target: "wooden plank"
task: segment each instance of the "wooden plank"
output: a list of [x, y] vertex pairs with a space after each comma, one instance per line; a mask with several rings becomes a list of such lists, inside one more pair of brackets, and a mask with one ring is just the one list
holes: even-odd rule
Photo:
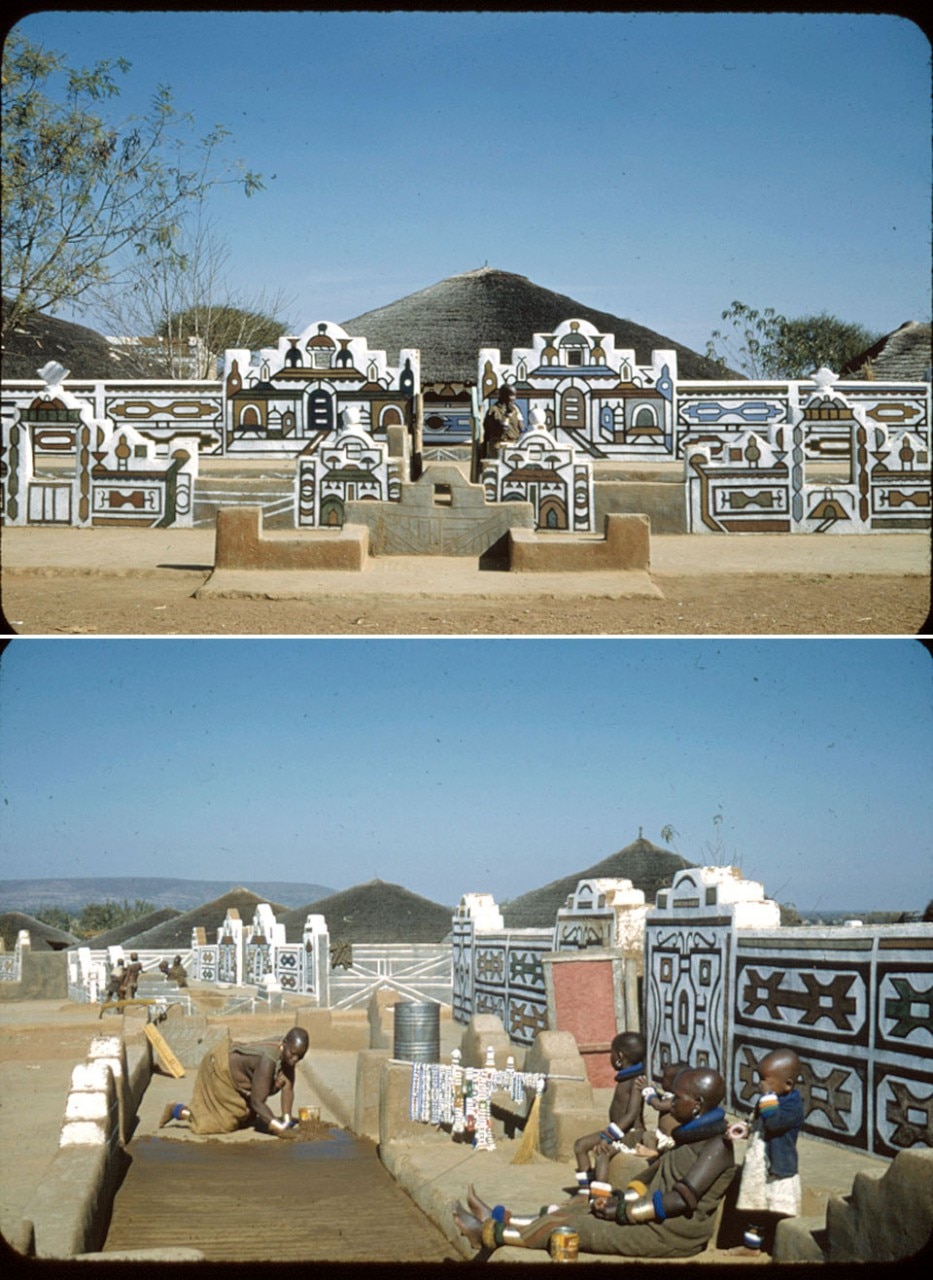
[[172, 1051], [159, 1031], [151, 1023], [144, 1026], [145, 1033], [156, 1052], [164, 1069], [171, 1075], [176, 1078], [184, 1077], [186, 1073], [184, 1068]]

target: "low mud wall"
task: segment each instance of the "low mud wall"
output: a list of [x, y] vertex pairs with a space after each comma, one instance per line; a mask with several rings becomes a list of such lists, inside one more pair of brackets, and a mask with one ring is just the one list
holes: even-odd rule
[[29, 947], [23, 947], [20, 960], [19, 979], [0, 981], [0, 1000], [68, 999], [68, 981], [67, 952], [44, 952], [34, 953]]
[[23, 1216], [19, 1232], [10, 1243], [20, 1254], [40, 1259], [64, 1259], [100, 1249], [106, 1237], [113, 1201], [129, 1160], [124, 1149], [134, 1127], [137, 1110], [152, 1074], [152, 1051], [143, 1034], [128, 1041], [120, 1036], [100, 1035], [92, 1041], [86, 1061], [75, 1065], [66, 1101], [58, 1150]]

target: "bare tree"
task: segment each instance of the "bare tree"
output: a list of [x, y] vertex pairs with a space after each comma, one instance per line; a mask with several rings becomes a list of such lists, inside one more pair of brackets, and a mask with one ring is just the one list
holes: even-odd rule
[[231, 286], [228, 268], [229, 251], [201, 206], [194, 207], [171, 243], [147, 248], [131, 266], [122, 287], [99, 292], [97, 306], [115, 336], [132, 337], [140, 354], [145, 354], [150, 376], [216, 378], [217, 360], [228, 347], [257, 348], [274, 344], [281, 335], [290, 331], [293, 325], [288, 313], [295, 304], [280, 291], [253, 297]]

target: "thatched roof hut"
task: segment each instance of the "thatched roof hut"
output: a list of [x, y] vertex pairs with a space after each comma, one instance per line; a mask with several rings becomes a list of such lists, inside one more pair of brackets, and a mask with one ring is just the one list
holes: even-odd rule
[[933, 361], [931, 350], [931, 323], [909, 321], [880, 339], [866, 350], [851, 359], [839, 372], [841, 377], [870, 380], [915, 381], [931, 381]]
[[[524, 276], [486, 267], [456, 275], [342, 323], [348, 333], [365, 337], [371, 347], [395, 354], [405, 346], [421, 350], [422, 380], [424, 384], [476, 383], [479, 348], [498, 347], [504, 360], [510, 360], [513, 348], [530, 347], [535, 333], [547, 332], [567, 319], [585, 319], [607, 334], [613, 334], [617, 347], [634, 349], [637, 362], [649, 364], [654, 349], [674, 349], [678, 354], [678, 376], [685, 379], [723, 378], [723, 370], [691, 349], [648, 328], [537, 285]], [[36, 379], [38, 369], [53, 358], [70, 370], [72, 378], [127, 378], [153, 376], [143, 352], [112, 343], [90, 328], [34, 312], [4, 337], [3, 377]]]
[[93, 936], [82, 943], [94, 949], [98, 949], [124, 944], [142, 933], [153, 929], [178, 917], [182, 913], [174, 908], [162, 908]]
[[677, 854], [653, 844], [640, 835], [634, 842], [590, 867], [568, 875], [501, 905], [502, 920], [507, 928], [549, 927], [554, 925], [558, 912], [581, 878], [629, 879], [635, 888], [644, 891], [646, 903], [653, 904], [658, 890], [670, 885], [676, 872], [695, 865]]
[[[214, 941], [217, 929], [221, 927], [229, 909], [236, 909], [244, 926], [250, 923], [258, 905], [269, 900], [243, 887], [237, 887], [213, 901], [203, 904], [160, 924], [125, 939], [122, 944], [125, 949], [175, 951], [191, 946], [192, 930], [199, 927], [204, 929], [208, 941]], [[278, 919], [287, 910], [282, 904], [271, 902], [269, 904]]]
[[69, 370], [72, 379], [132, 378], [145, 375], [131, 349], [117, 347], [95, 330], [38, 312], [32, 312], [3, 337], [2, 374], [5, 379], [38, 379], [38, 370], [51, 360], [55, 360]]
[[0, 915], [0, 931], [6, 951], [12, 952], [15, 948], [18, 935], [21, 930], [29, 930], [32, 951], [60, 951], [79, 944], [79, 939], [72, 934], [49, 925], [27, 914], [15, 910]]
[[441, 905], [419, 896], [400, 886], [376, 880], [339, 892], [279, 917], [279, 922], [285, 924], [287, 941], [300, 942], [306, 916], [310, 913], [323, 915], [327, 922], [331, 943], [439, 943], [451, 932], [453, 908]]
[[485, 267], [450, 277], [380, 308], [340, 323], [348, 333], [366, 338], [370, 348], [396, 352], [406, 346], [421, 349], [422, 384], [457, 382], [476, 383], [479, 349], [499, 348], [503, 360], [510, 361], [514, 348], [531, 347], [534, 333], [546, 333], [565, 320], [580, 319], [593, 323], [601, 332], [614, 335], [617, 348], [633, 348], [638, 363], [650, 364], [653, 349], [674, 349], [678, 354], [678, 377], [689, 379], [721, 379], [724, 375], [719, 367], [687, 347], [645, 327], [538, 286], [522, 275]]

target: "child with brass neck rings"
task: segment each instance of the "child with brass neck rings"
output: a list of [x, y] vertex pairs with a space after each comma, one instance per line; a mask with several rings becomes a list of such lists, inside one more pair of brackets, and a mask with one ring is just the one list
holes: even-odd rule
[[784, 1217], [799, 1216], [801, 1205], [801, 1187], [798, 1169], [797, 1141], [804, 1122], [804, 1104], [796, 1085], [801, 1073], [801, 1063], [794, 1049], [783, 1047], [774, 1050], [761, 1059], [756, 1069], [761, 1091], [755, 1102], [751, 1123], [739, 1122], [728, 1129], [727, 1138], [734, 1140], [748, 1138], [748, 1143], [743, 1164], [737, 1207], [739, 1211], [754, 1212], [764, 1251], [771, 1254], [777, 1223]]
[[[629, 1145], [628, 1136], [632, 1130], [641, 1131], [643, 1101], [638, 1081], [644, 1074], [645, 1039], [641, 1033], [625, 1031], [618, 1034], [611, 1043], [610, 1055], [616, 1083], [609, 1111], [609, 1122], [605, 1129], [578, 1138], [574, 1145], [577, 1184], [580, 1191], [585, 1193], [591, 1180], [607, 1181], [610, 1160], [618, 1152], [634, 1154], [634, 1145]], [[591, 1154], [593, 1158], [593, 1168], [590, 1163]]]

